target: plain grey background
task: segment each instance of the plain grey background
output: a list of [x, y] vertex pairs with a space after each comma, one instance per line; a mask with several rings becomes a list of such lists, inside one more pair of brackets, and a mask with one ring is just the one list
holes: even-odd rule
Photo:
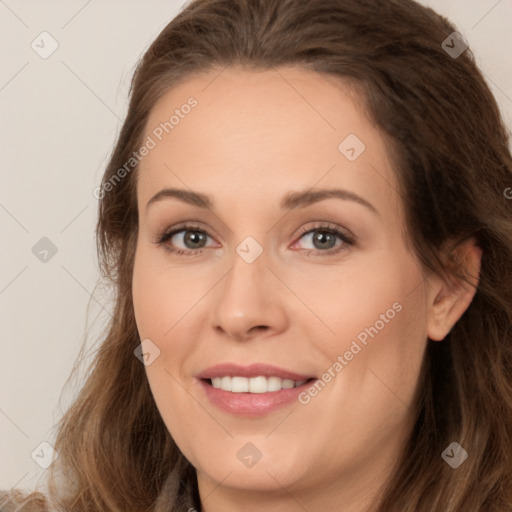
[[[126, 112], [129, 79], [140, 56], [165, 25], [176, 15], [184, 4], [184, 0], [152, 1], [116, 0], [46, 1], [0, 0], [1, 67], [0, 71], [1, 159], [0, 220], [2, 247], [0, 264], [1, 354], [0, 381], [0, 426], [1, 438], [0, 489], [33, 488], [46, 471], [34, 461], [44, 462], [49, 448], [39, 443], [54, 441], [53, 426], [82, 382], [73, 380], [61, 395], [86, 334], [90, 344], [101, 337], [112, 305], [104, 288], [95, 288], [98, 281], [94, 235], [97, 206], [93, 191], [100, 183], [102, 173]], [[500, 105], [509, 129], [512, 125], [512, 0], [423, 0], [425, 4], [451, 19], [468, 42]]]

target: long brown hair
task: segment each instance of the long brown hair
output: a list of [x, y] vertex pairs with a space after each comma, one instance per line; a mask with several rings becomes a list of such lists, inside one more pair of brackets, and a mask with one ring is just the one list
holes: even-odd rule
[[[115, 291], [115, 307], [112, 320], [81, 393], [60, 422], [56, 444], [59, 457], [51, 467], [49, 495], [56, 508], [71, 512], [187, 510], [200, 507], [195, 471], [176, 446], [158, 412], [142, 365], [132, 353], [140, 342], [134, 318], [131, 285], [138, 221], [136, 198], [136, 167], [112, 187], [105, 186], [140, 146], [149, 114], [158, 99], [168, 90], [195, 74], [235, 65], [262, 70], [292, 65], [349, 81], [361, 90], [368, 114], [388, 141], [400, 184], [400, 193], [405, 208], [408, 240], [426, 270], [464, 279], [464, 271], [455, 258], [441, 258], [443, 247], [474, 235], [483, 251], [479, 286], [471, 305], [442, 343], [429, 341], [421, 373], [415, 425], [396, 472], [392, 475], [378, 512], [503, 512], [512, 508], [512, 201], [506, 192], [512, 185], [512, 163], [507, 132], [495, 101], [468, 48], [456, 57], [441, 44], [457, 29], [444, 18], [410, 0], [195, 0], [190, 3], [166, 26], [141, 59], [133, 78], [128, 113], [103, 178], [97, 229], [98, 253], [103, 274], [110, 279]], [[470, 454], [467, 460], [454, 471], [440, 455], [455, 440]]]

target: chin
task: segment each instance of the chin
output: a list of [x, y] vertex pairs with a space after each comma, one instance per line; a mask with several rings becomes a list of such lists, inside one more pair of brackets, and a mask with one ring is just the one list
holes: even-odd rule
[[274, 464], [264, 463], [261, 459], [253, 468], [237, 467], [227, 463], [209, 462], [200, 468], [198, 468], [198, 473], [201, 472], [209, 479], [218, 483], [222, 483], [223, 486], [242, 491], [267, 492], [282, 491], [283, 487], [288, 489], [295, 486], [299, 480], [299, 475], [295, 474], [290, 467], [283, 467], [281, 462], [276, 460]]
[[269, 492], [286, 488], [293, 487], [308, 476], [303, 473], [306, 468], [304, 460], [296, 461], [292, 454], [275, 447], [269, 441], [253, 442], [261, 446], [259, 450], [248, 438], [236, 437], [227, 443], [217, 444], [216, 450], [207, 450], [208, 457], [204, 458], [201, 453], [196, 452], [189, 455], [184, 453], [197, 470], [199, 476], [234, 489], [249, 491], [264, 491]]

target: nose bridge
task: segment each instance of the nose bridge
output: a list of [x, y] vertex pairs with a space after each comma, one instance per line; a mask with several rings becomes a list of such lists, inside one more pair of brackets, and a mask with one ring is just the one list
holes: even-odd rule
[[269, 303], [268, 290], [268, 278], [269, 270], [266, 268], [269, 263], [269, 253], [261, 247], [261, 251], [258, 256], [253, 242], [253, 244], [244, 241], [237, 246], [232, 259], [231, 270], [227, 275], [222, 287], [222, 296], [220, 300], [227, 303], [231, 303], [230, 306], [241, 309], [250, 307], [252, 311], [256, 311], [263, 302]]
[[235, 248], [230, 269], [215, 295], [215, 302], [213, 310], [213, 319], [214, 327], [219, 328], [227, 334], [235, 338], [240, 339], [247, 337], [253, 327], [265, 327], [272, 330], [279, 330], [283, 328], [286, 322], [286, 318], [277, 281], [269, 269], [271, 253], [252, 237], [247, 237]]

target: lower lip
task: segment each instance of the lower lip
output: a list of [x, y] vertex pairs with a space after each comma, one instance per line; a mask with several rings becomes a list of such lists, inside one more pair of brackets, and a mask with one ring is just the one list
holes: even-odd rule
[[302, 385], [291, 389], [283, 389], [279, 391], [263, 393], [235, 393], [215, 388], [204, 380], [199, 380], [208, 398], [214, 405], [227, 412], [232, 414], [250, 417], [256, 417], [268, 414], [295, 401], [298, 401], [298, 395], [313, 383], [309, 381]]

